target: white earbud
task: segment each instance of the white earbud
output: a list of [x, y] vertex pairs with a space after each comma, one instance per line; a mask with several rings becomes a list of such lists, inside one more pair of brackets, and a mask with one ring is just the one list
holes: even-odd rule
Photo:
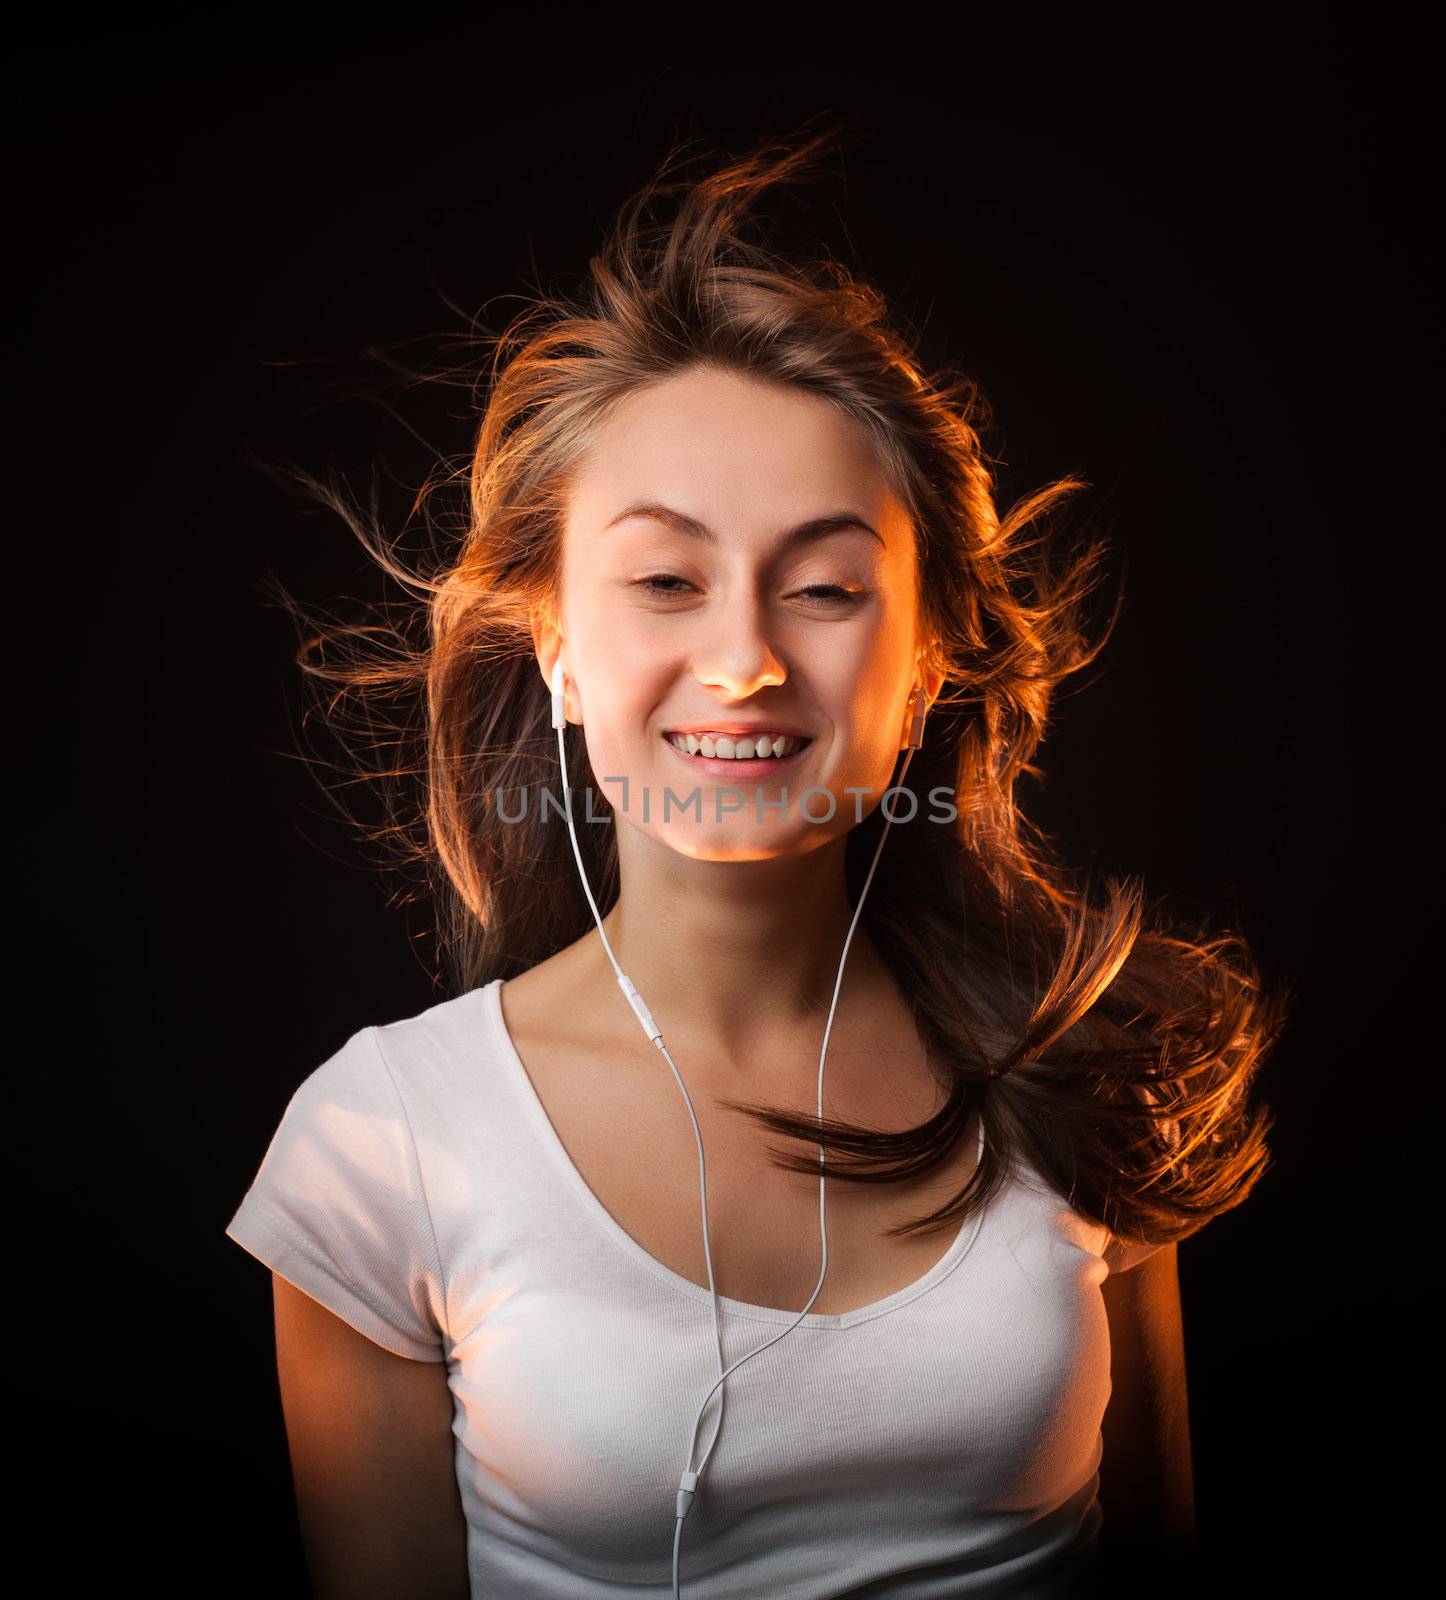
[[554, 729], [564, 729], [566, 721], [564, 703], [564, 692], [565, 676], [560, 656], [554, 664], [551, 677], [552, 713], [552, 725]]
[[924, 726], [929, 707], [927, 698], [923, 686], [916, 684], [913, 694], [914, 708], [913, 718], [910, 732], [905, 749], [916, 750], [922, 747]]

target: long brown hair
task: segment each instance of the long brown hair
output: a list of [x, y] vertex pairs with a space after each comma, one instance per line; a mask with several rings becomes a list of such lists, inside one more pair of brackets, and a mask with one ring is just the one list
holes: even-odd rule
[[[303, 670], [331, 687], [324, 714], [349, 751], [386, 750], [365, 775], [382, 780], [389, 800], [384, 836], [426, 871], [458, 992], [521, 973], [582, 937], [594, 926], [557, 809], [530, 805], [517, 821], [517, 793], [558, 787], [555, 737], [529, 625], [538, 608], [555, 607], [568, 486], [598, 424], [629, 393], [700, 362], [800, 388], [837, 406], [874, 445], [891, 485], [914, 516], [924, 634], [937, 639], [946, 680], [907, 778], [921, 805], [940, 787], [956, 800], [957, 823], [894, 827], [866, 901], [862, 922], [909, 1003], [948, 1100], [922, 1125], [897, 1134], [735, 1102], [735, 1109], [808, 1148], [771, 1147], [778, 1166], [816, 1175], [820, 1140], [836, 1180], [883, 1183], [916, 1179], [943, 1163], [978, 1110], [985, 1134], [982, 1159], [966, 1186], [943, 1206], [892, 1229], [897, 1235], [956, 1227], [995, 1192], [1017, 1152], [1079, 1212], [1124, 1239], [1170, 1243], [1243, 1201], [1267, 1166], [1270, 1112], [1250, 1090], [1289, 1009], [1284, 989], [1269, 994], [1240, 935], [1180, 926], [1132, 880], [1083, 885], [1021, 810], [1014, 790], [1042, 739], [1055, 687], [1095, 658], [1110, 630], [1088, 641], [1083, 603], [1098, 583], [1104, 544], [1095, 538], [1056, 560], [1049, 530], [1060, 502], [1087, 485], [1068, 477], [1031, 493], [1001, 516], [995, 505], [986, 402], [967, 376], [922, 372], [911, 340], [887, 323], [883, 296], [835, 261], [783, 260], [744, 227], [757, 197], [814, 162], [831, 133], [773, 141], [688, 179], [676, 150], [621, 210], [577, 300], [538, 292], [499, 335], [468, 332], [463, 363], [433, 376], [487, 385], [475, 451], [427, 482], [416, 503], [433, 530], [437, 495], [465, 485], [465, 502], [430, 573], [412, 569], [349, 497], [304, 473], [295, 475], [343, 516], [376, 562], [413, 597], [383, 623], [318, 627], [282, 595], [311, 632], [297, 655]], [[590, 882], [604, 916], [619, 892], [615, 825], [577, 828]], [[578, 817], [610, 815], [578, 728], [567, 727]], [[855, 902], [883, 820], [878, 807], [849, 833], [845, 873]], [[661, 222], [650, 209], [677, 200]]]

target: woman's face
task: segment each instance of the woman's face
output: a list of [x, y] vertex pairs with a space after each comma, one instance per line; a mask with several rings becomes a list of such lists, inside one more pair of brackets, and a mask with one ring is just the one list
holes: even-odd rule
[[[610, 417], [574, 481], [564, 532], [560, 624], [568, 719], [582, 724], [595, 776], [620, 818], [688, 857], [751, 861], [812, 848], [844, 834], [879, 803], [896, 770], [920, 648], [912, 523], [853, 424], [825, 402], [795, 389], [696, 366], [629, 397]], [[794, 753], [740, 761], [682, 753], [669, 735], [725, 732], [745, 726], [808, 740]], [[557, 633], [538, 632], [539, 663], [548, 676], [558, 645]]]

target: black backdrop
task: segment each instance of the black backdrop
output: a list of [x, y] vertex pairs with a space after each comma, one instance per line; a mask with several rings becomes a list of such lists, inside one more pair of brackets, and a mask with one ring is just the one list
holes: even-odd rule
[[[1372, 44], [1331, 32], [1097, 30], [1061, 38], [1040, 21], [964, 39], [887, 39], [824, 59], [792, 39], [722, 53], [661, 41], [633, 59], [609, 22], [546, 58], [570, 23], [523, 31], [435, 17], [308, 24], [156, 15], [124, 33], [32, 36], [19, 59], [13, 205], [27, 222], [19, 421], [29, 434], [12, 477], [16, 703], [42, 708], [24, 784], [23, 943], [34, 958], [14, 1015], [42, 1018], [38, 1047], [16, 1043], [17, 1079], [33, 1091], [14, 1143], [34, 1204], [22, 1315], [48, 1327], [35, 1390], [37, 1504], [89, 1539], [58, 1550], [96, 1582], [147, 1574], [157, 1592], [303, 1592], [272, 1351], [267, 1272], [222, 1235], [293, 1087], [356, 1026], [410, 1014], [437, 999], [424, 906], [397, 907], [293, 754], [300, 702], [290, 623], [261, 596], [268, 573], [313, 604], [383, 592], [351, 537], [333, 518], [306, 514], [247, 463], [251, 453], [379, 482], [392, 526], [432, 456], [469, 442], [462, 394], [392, 390], [398, 413], [327, 386], [338, 373], [376, 376], [359, 354], [437, 331], [531, 281], [575, 283], [608, 218], [676, 136], [735, 151], [823, 109], [847, 120], [842, 173], [796, 206], [924, 332], [928, 361], [957, 363], [981, 381], [1004, 431], [1003, 500], [1068, 471], [1095, 485], [1076, 513], [1113, 533], [1127, 605], [1101, 666], [1060, 705], [1031, 805], [1072, 855], [1244, 927], [1269, 976], [1295, 987], [1295, 1017], [1264, 1081], [1278, 1115], [1274, 1167], [1249, 1201], [1182, 1248], [1200, 1529], [1216, 1560], [1286, 1580], [1332, 1571], [1391, 1526], [1410, 1492], [1381, 1421], [1421, 1359], [1412, 1278], [1391, 1266], [1378, 1196], [1408, 1207], [1419, 1188], [1420, 1119], [1380, 1116], [1387, 1089], [1369, 958], [1396, 930], [1359, 924], [1367, 871], [1359, 801], [1377, 756], [1360, 685], [1370, 585], [1396, 531], [1368, 510], [1400, 421], [1388, 360], [1410, 342], [1421, 264], [1405, 236], [1404, 144]], [[1369, 1364], [1388, 1325], [1390, 1364]]]

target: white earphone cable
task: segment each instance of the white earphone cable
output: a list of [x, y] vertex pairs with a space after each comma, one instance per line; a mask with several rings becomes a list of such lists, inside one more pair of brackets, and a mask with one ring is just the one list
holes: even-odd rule
[[[600, 935], [617, 980], [650, 1040], [661, 1050], [685, 1099], [698, 1150], [702, 1229], [714, 1326], [718, 1377], [701, 1402], [694, 1420], [688, 1456], [689, 1466], [680, 1481], [675, 1512], [672, 1571], [674, 1600], [681, 1600], [679, 1557], [682, 1526], [721, 1428], [724, 1394], [720, 1394], [717, 1421], [707, 1448], [696, 1470], [691, 1465], [697, 1446], [698, 1428], [709, 1399], [741, 1365], [775, 1344], [800, 1324], [818, 1297], [826, 1278], [828, 1261], [825, 1188], [825, 1147], [819, 1143], [819, 1211], [822, 1257], [820, 1277], [809, 1300], [793, 1323], [724, 1370], [720, 1314], [709, 1239], [705, 1157], [699, 1124], [685, 1084], [646, 1004], [619, 964], [609, 942], [583, 864], [571, 807], [571, 789], [567, 781], [563, 669], [559, 660], [552, 674], [552, 721], [557, 734], [566, 821], [579, 874]], [[885, 821], [846, 934], [822, 1042], [817, 1084], [817, 1116], [822, 1126], [822, 1093], [828, 1044], [849, 948], [879, 857], [893, 819], [884, 804]], [[915, 712], [906, 753], [896, 783], [902, 783], [915, 751], [921, 747], [926, 706], [921, 704], [922, 690], [915, 690]]]

